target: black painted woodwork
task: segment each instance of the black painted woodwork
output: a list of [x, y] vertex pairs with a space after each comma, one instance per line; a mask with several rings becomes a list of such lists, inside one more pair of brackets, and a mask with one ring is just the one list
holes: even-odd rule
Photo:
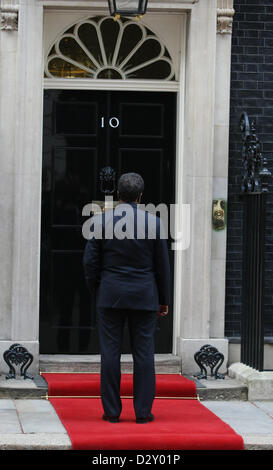
[[[129, 92], [70, 90], [46, 90], [44, 96], [43, 172], [42, 183], [41, 253], [40, 308], [40, 354], [99, 354], [99, 346], [96, 317], [95, 300], [90, 297], [83, 277], [82, 256], [86, 241], [82, 235], [82, 223], [87, 219], [81, 215], [83, 206], [93, 201], [105, 199], [100, 190], [99, 172], [102, 168], [109, 165], [116, 171], [117, 179], [122, 173], [130, 171], [139, 172], [143, 177], [146, 184], [142, 202], [146, 204], [150, 202], [156, 205], [163, 202], [169, 204], [174, 202], [175, 140], [176, 93], [142, 92]], [[156, 334], [156, 353], [172, 352], [172, 330], [173, 316], [171, 307], [167, 318], [158, 319]], [[130, 353], [128, 333], [126, 329], [122, 353]], [[118, 127], [112, 127], [108, 124], [111, 117], [117, 117], [120, 123]], [[173, 267], [173, 253], [170, 249], [170, 259]], [[102, 117], [104, 117], [104, 127], [100, 126]], [[112, 122], [115, 126], [117, 121]]]

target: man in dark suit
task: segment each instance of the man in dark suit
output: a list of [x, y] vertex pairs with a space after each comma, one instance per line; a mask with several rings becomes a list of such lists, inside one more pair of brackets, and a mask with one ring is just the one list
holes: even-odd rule
[[137, 423], [146, 423], [155, 419], [151, 411], [155, 393], [154, 342], [154, 337], [157, 315], [164, 316], [168, 313], [168, 306], [170, 302], [170, 267], [166, 239], [162, 238], [161, 223], [160, 218], [138, 208], [144, 188], [143, 178], [135, 173], [128, 173], [121, 176], [118, 183], [118, 196], [120, 204], [113, 210], [107, 210], [102, 215], [93, 217], [94, 224], [101, 225], [101, 237], [93, 236], [86, 244], [83, 261], [86, 280], [91, 294], [97, 289], [97, 302], [101, 360], [101, 393], [104, 412], [103, 419], [112, 422], [118, 422], [122, 407], [120, 396], [120, 386], [121, 374], [120, 365], [122, 338], [125, 321], [127, 317], [134, 366], [133, 383], [134, 407]]

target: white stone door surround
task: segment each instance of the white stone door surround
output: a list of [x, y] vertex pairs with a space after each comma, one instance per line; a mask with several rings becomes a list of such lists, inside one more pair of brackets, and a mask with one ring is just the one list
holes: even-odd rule
[[[146, 20], [154, 14], [180, 16], [186, 20], [180, 22], [185, 28], [181, 31], [179, 48], [184, 57], [179, 66], [179, 84], [169, 85], [177, 95], [177, 147], [176, 202], [180, 204], [191, 204], [191, 241], [189, 249], [175, 254], [174, 345], [173, 353], [181, 356], [183, 373], [194, 372], [193, 354], [205, 343], [214, 344], [228, 358], [227, 341], [224, 337], [225, 247], [225, 231], [213, 234], [211, 224], [211, 207], [213, 197], [227, 198], [228, 128], [229, 106], [230, 31], [217, 31], [217, 0], [197, 0], [165, 2], [150, 0]], [[100, 12], [108, 13], [106, 2], [92, 1], [93, 10], [89, 1], [57, 0], [18, 0], [19, 12], [18, 30], [8, 31], [1, 29], [1, 62], [9, 64], [15, 92], [11, 94], [11, 83], [6, 80], [1, 82], [1, 95], [9, 92], [8, 115], [15, 125], [4, 125], [4, 150], [10, 159], [10, 167], [0, 167], [1, 182], [6, 182], [7, 172], [11, 176], [10, 196], [14, 202], [12, 210], [4, 209], [8, 218], [12, 213], [12, 240], [2, 229], [0, 242], [1, 257], [7, 266], [8, 282], [1, 281], [1, 312], [0, 354], [14, 342], [25, 345], [34, 355], [32, 370], [37, 372], [39, 359], [39, 336], [40, 208], [41, 196], [43, 93], [43, 83], [44, 39], [44, 19], [47, 8], [65, 11], [88, 10], [89, 14]], [[218, 0], [222, 16], [227, 19], [226, 9], [231, 7], [231, 0]], [[1, 100], [1, 116], [5, 115], [6, 102]], [[0, 361], [0, 371], [7, 368]], [[178, 215], [178, 224], [182, 216], [181, 210]], [[12, 4], [13, 0], [7, 0], [6, 4]]]

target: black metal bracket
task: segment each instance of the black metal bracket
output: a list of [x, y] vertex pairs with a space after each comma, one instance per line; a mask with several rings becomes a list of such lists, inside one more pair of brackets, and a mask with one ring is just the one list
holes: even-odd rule
[[13, 364], [17, 365], [22, 364], [20, 370], [20, 375], [24, 377], [24, 379], [33, 379], [33, 376], [32, 376], [26, 372], [29, 367], [33, 361], [33, 356], [26, 348], [19, 344], [12, 344], [10, 348], [3, 353], [3, 357], [5, 361], [9, 367], [9, 372], [5, 379], [16, 378], [16, 373]]
[[[222, 374], [218, 373], [219, 369], [223, 363], [224, 359], [224, 355], [220, 352], [214, 347], [208, 344], [202, 346], [199, 351], [194, 354], [194, 358], [196, 362], [200, 368], [200, 372], [193, 375], [199, 379], [207, 379], [207, 370], [205, 366], [207, 366], [210, 368], [211, 376], [217, 379], [223, 379], [226, 377]], [[213, 372], [214, 367], [215, 371]]]

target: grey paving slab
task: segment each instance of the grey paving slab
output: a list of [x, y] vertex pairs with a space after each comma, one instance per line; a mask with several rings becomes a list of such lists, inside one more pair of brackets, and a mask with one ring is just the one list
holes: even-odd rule
[[66, 433], [65, 429], [52, 405], [48, 401], [42, 400], [15, 400], [15, 404], [17, 409], [19, 420], [22, 427], [24, 433]]
[[13, 401], [14, 400], [8, 399], [0, 399], [0, 410], [14, 409], [15, 411], [15, 405]]
[[248, 435], [251, 434], [264, 434], [273, 435], [273, 421], [271, 417], [260, 408], [250, 402], [232, 401], [227, 402], [205, 401], [201, 403], [218, 416], [240, 434]]
[[21, 433], [22, 431], [19, 420], [18, 419], [17, 411], [14, 409], [0, 409], [0, 434], [11, 433]]
[[48, 400], [42, 399], [16, 399], [14, 402], [18, 411], [18, 413], [26, 412], [39, 413], [43, 413], [56, 414], [54, 407], [51, 404]]
[[24, 433], [65, 433], [65, 429], [59, 419], [55, 416], [51, 414], [43, 413], [38, 413], [34, 414], [30, 412], [24, 412], [19, 415], [21, 425]]
[[[68, 435], [55, 410], [49, 401], [42, 399], [0, 399], [0, 449], [71, 449], [71, 443]], [[256, 449], [273, 450], [273, 402], [253, 402], [231, 400], [231, 401], [204, 400], [201, 403], [232, 427], [237, 432], [242, 435], [244, 440], [246, 449]]]
[[259, 408], [263, 410], [265, 412], [270, 416], [273, 418], [273, 400], [272, 402], [262, 401], [255, 401], [254, 404], [255, 405]]

